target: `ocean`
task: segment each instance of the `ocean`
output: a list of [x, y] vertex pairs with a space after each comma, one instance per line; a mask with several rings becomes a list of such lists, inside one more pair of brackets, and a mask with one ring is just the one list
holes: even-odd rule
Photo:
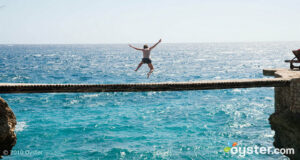
[[[0, 94], [5, 99], [16, 115], [18, 124], [16, 128], [17, 142], [11, 154], [3, 159], [20, 159], [187, 159], [219, 160], [224, 159], [287, 159], [284, 155], [268, 154], [251, 154], [241, 155], [225, 152], [224, 148], [236, 142], [238, 147], [250, 147], [259, 146], [272, 147], [274, 133], [271, 129], [268, 120], [269, 116], [274, 112], [274, 88], [250, 88], [246, 89], [232, 89], [195, 91], [118, 93], [64, 93]], [[55, 84], [59, 83], [102, 84], [127, 83], [170, 82], [227, 79], [273, 78], [263, 76], [262, 72], [263, 68], [286, 68], [290, 66], [283, 60], [294, 58], [291, 50], [300, 48], [300, 42], [254, 42], [250, 43], [209, 43], [161, 44], [150, 53], [155, 70], [153, 74], [147, 79], [148, 66], [144, 64], [137, 73], [134, 70], [142, 58], [142, 53], [130, 48], [125, 44], [106, 44], [34, 45], [0, 45], [1, 83], [46, 83]], [[144, 44], [134, 44], [139, 48]]]

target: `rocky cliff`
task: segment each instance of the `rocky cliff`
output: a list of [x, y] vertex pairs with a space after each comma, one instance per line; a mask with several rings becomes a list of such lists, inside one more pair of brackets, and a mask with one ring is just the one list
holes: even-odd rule
[[10, 155], [10, 153], [13, 147], [16, 143], [16, 135], [14, 129], [15, 131], [16, 122], [16, 118], [13, 112], [5, 101], [1, 98], [0, 99], [0, 159], [2, 155]]
[[295, 152], [295, 154], [286, 154], [290, 159], [295, 160], [299, 160], [300, 158], [300, 114], [298, 113], [294, 113], [288, 110], [286, 110], [280, 113], [275, 113], [270, 116], [269, 121], [271, 125], [271, 127], [275, 132], [274, 141], [273, 145], [277, 148], [293, 148]]
[[293, 160], [300, 160], [300, 74], [299, 70], [277, 69], [271, 69], [269, 70], [264, 70], [264, 75], [273, 76], [280, 78], [285, 78], [291, 80], [290, 86], [286, 87], [275, 87], [275, 112], [269, 117], [269, 121], [271, 125], [271, 129], [275, 131], [274, 141], [273, 145], [277, 148], [293, 148], [295, 152], [292, 154], [286, 154], [286, 156]]

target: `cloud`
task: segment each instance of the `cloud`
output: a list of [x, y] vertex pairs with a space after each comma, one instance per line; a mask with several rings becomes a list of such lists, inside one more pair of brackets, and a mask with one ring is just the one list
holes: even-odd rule
[[7, 6], [3, 5], [0, 5], [0, 9], [5, 8]]

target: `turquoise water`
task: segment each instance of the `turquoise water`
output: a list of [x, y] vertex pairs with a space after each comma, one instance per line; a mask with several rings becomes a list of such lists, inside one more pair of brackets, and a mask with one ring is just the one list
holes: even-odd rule
[[[9, 94], [0, 94], [6, 100], [16, 114], [18, 123], [16, 130], [18, 139], [12, 155], [4, 159], [205, 159], [285, 159], [284, 155], [272, 155], [254, 154], [243, 157], [224, 152], [224, 148], [231, 142], [237, 142], [239, 146], [272, 146], [274, 133], [270, 128], [267, 117], [274, 112], [274, 94], [273, 88], [253, 88], [249, 89], [240, 89], [170, 92], [112, 93]], [[212, 43], [190, 44], [162, 44], [152, 51], [152, 59], [155, 70], [149, 80], [145, 77], [148, 70], [146, 64], [137, 72], [133, 71], [141, 59], [142, 54], [122, 44], [108, 45], [0, 45], [1, 56], [0, 61], [2, 71], [0, 82], [33, 83], [139, 83], [152, 82], [210, 80], [215, 79], [260, 78], [271, 78], [262, 76], [262, 68], [287, 68], [288, 64], [283, 63], [283, 60], [293, 58], [290, 50], [299, 48], [300, 42], [261, 42], [259, 43]]]

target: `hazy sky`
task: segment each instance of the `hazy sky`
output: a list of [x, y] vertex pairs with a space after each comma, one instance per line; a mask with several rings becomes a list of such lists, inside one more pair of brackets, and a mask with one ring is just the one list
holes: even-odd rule
[[152, 42], [157, 41], [160, 37], [165, 42], [228, 42], [251, 41], [298, 41], [300, 37], [300, 14], [299, 12], [300, 0], [0, 0], [0, 43], [135, 43]]

